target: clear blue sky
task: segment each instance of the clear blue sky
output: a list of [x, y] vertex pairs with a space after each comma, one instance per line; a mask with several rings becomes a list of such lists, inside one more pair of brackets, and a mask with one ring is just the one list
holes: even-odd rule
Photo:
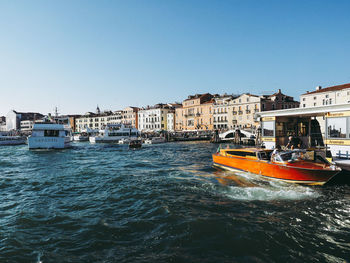
[[273, 92], [280, 88], [284, 93], [299, 99], [299, 95], [313, 89], [318, 85], [329, 86], [350, 82], [350, 1], [266, 1], [260, 0], [222, 1], [161, 0], [117, 1], [29, 1], [1, 0], [0, 5], [0, 115], [4, 115], [11, 109], [22, 111], [52, 112], [56, 105], [63, 114], [82, 113], [95, 110], [97, 104], [103, 109], [117, 110], [129, 105], [142, 107], [160, 102], [182, 101], [190, 94], [206, 92], [215, 93], [237, 93], [250, 92], [256, 94]]

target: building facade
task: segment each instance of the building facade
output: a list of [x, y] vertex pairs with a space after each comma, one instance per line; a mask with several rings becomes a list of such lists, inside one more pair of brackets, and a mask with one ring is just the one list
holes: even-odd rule
[[42, 119], [45, 116], [39, 113], [29, 112], [18, 112], [14, 110], [11, 110], [6, 116], [6, 131], [16, 130], [20, 130], [21, 126], [21, 121], [28, 120], [29, 120], [33, 121]]
[[175, 113], [173, 112], [171, 112], [167, 114], [167, 125], [166, 130], [169, 131], [174, 131], [175, 129]]
[[318, 85], [314, 91], [305, 93], [300, 96], [300, 107], [306, 108], [310, 107], [314, 107], [330, 105], [334, 105], [341, 104], [350, 103], [350, 83], [346, 84], [334, 86], [324, 88]]
[[123, 123], [123, 124], [137, 128], [138, 126], [138, 112], [139, 108], [135, 107], [132, 107], [130, 106], [123, 109], [121, 115], [121, 123]]
[[239, 128], [242, 129], [250, 129], [254, 130], [260, 125], [256, 118], [255, 114], [262, 111], [277, 110], [284, 109], [295, 108], [299, 107], [299, 101], [294, 101], [293, 97], [283, 94], [279, 88], [278, 92], [271, 95], [262, 95], [260, 96], [247, 93], [243, 94], [236, 98], [231, 101], [231, 105], [229, 106], [228, 117], [228, 128], [231, 129]]
[[96, 113], [90, 112], [89, 112], [82, 116], [75, 119], [75, 128], [76, 132], [80, 132], [85, 131], [88, 129], [97, 131], [105, 128], [107, 124], [115, 124], [122, 123], [122, 111], [118, 110], [120, 111], [111, 112], [113, 111], [108, 111], [102, 112], [96, 111]]
[[171, 106], [167, 104], [157, 104], [156, 106], [139, 109], [138, 114], [138, 130], [144, 132], [155, 132], [168, 129], [167, 128], [167, 114], [169, 113], [173, 113], [175, 109]]
[[207, 93], [205, 94], [197, 94], [193, 96], [189, 96], [188, 99], [184, 100], [181, 107], [175, 110], [175, 129], [179, 131], [190, 131], [209, 130], [213, 130], [213, 105], [214, 101], [213, 99], [213, 95]]
[[213, 110], [213, 128], [219, 130], [226, 130], [232, 128], [232, 123], [229, 122], [229, 111], [230, 105], [234, 104], [233, 103], [233, 99], [238, 97], [232, 95], [228, 95], [224, 94], [226, 95], [218, 96], [214, 97]]

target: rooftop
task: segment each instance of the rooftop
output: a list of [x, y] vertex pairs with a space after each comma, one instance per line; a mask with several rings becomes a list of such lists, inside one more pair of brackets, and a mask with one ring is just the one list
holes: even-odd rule
[[309, 92], [303, 94], [301, 95], [306, 95], [319, 93], [328, 92], [336, 91], [345, 89], [350, 88], [350, 83], [346, 83], [348, 84], [345, 84], [334, 86], [329, 87], [325, 88], [317, 87], [315, 91]]

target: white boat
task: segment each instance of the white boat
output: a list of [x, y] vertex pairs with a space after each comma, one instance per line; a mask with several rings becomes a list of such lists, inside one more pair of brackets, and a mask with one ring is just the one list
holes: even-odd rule
[[89, 139], [89, 135], [87, 133], [81, 132], [83, 133], [73, 133], [73, 140], [76, 141], [88, 141]]
[[128, 127], [123, 124], [107, 124], [105, 128], [106, 129], [101, 130], [97, 136], [90, 136], [89, 139], [90, 143], [103, 143], [110, 142], [119, 143], [120, 140], [125, 139], [135, 139], [139, 136], [139, 132], [136, 128], [130, 127]]
[[21, 136], [16, 136], [4, 135], [0, 135], [0, 146], [5, 145], [16, 145], [25, 144], [26, 142], [26, 138]]
[[118, 143], [119, 144], [128, 144], [132, 141], [128, 138], [123, 138], [119, 140]]
[[144, 143], [147, 144], [154, 144], [165, 143], [166, 141], [167, 140], [163, 137], [152, 137], [154, 138], [150, 138], [146, 139]]
[[87, 128], [85, 129], [84, 129], [79, 133], [80, 132], [73, 133], [73, 140], [76, 141], [89, 141], [89, 137], [98, 133], [98, 130]]
[[61, 149], [69, 147], [71, 139], [70, 138], [69, 131], [66, 130], [63, 124], [59, 124], [48, 122], [41, 123], [34, 123], [32, 133], [28, 138], [28, 145], [29, 149]]

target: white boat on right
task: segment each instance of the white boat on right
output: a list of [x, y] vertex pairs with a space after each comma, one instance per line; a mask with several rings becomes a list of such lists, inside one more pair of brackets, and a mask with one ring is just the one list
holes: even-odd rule
[[154, 138], [149, 138], [144, 141], [145, 144], [156, 144], [165, 143], [166, 141], [167, 140], [163, 137], [152, 137]]

